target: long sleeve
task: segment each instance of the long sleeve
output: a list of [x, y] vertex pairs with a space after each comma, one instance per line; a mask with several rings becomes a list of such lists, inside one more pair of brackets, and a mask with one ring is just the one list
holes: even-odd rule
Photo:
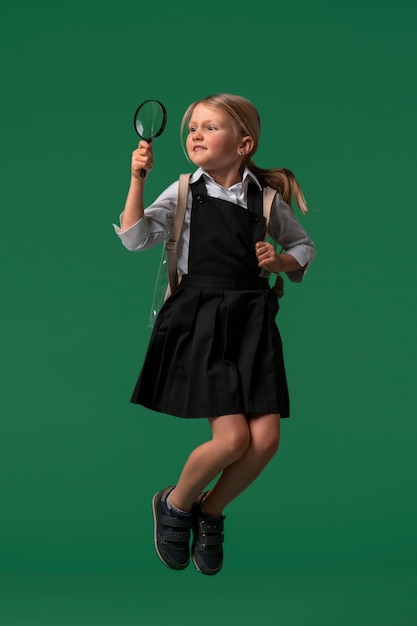
[[286, 273], [289, 279], [293, 282], [301, 282], [309, 266], [316, 254], [316, 249], [314, 244], [303, 227], [297, 219], [293, 211], [289, 205], [285, 203], [280, 195], [276, 194], [271, 210], [270, 221], [268, 229], [268, 233], [284, 251], [292, 255], [302, 267], [303, 269]]
[[[144, 217], [128, 229], [123, 230], [123, 212], [120, 216], [120, 226], [113, 224], [114, 230], [124, 246], [131, 251], [142, 251], [164, 242], [169, 236], [176, 207], [178, 190], [178, 181], [174, 181], [145, 211]], [[316, 251], [314, 244], [296, 217], [290, 206], [283, 201], [280, 195], [276, 194], [271, 210], [268, 233], [282, 248], [296, 259], [304, 269], [287, 273], [289, 279], [294, 282], [301, 282], [311, 262], [315, 257]], [[209, 195], [233, 202], [247, 209], [246, 196], [247, 183], [249, 177], [257, 183], [260, 189], [259, 181], [246, 169], [243, 181], [233, 186], [227, 190], [216, 184], [210, 176], [199, 168], [191, 177], [191, 182], [195, 182], [204, 173], [207, 191]], [[183, 228], [179, 244], [178, 257], [178, 270], [183, 274], [188, 273], [188, 257], [191, 215], [192, 195], [190, 191], [189, 193]], [[262, 275], [268, 275], [267, 270], [262, 270]]]
[[123, 244], [127, 249], [132, 251], [145, 250], [154, 246], [166, 240], [169, 234], [171, 227], [177, 199], [178, 181], [176, 181], [161, 194], [145, 211], [145, 216], [128, 229], [123, 230], [123, 212], [120, 216], [120, 226], [113, 224], [114, 229]]

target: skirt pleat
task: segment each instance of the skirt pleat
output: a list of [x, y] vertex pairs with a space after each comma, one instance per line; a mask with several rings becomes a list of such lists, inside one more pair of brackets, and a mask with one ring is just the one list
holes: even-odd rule
[[282, 417], [289, 417], [289, 402], [281, 339], [275, 320], [278, 309], [278, 300], [265, 280], [247, 284], [231, 284], [223, 280], [210, 280], [206, 277], [184, 276], [178, 289], [164, 304], [155, 323], [142, 369], [131, 398], [132, 402], [160, 412], [186, 418], [212, 417], [228, 414], [280, 413]]

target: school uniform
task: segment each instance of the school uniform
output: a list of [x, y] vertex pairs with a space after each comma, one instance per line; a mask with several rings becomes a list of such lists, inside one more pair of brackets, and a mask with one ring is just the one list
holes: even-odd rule
[[[278, 413], [283, 417], [289, 417], [289, 399], [281, 339], [275, 320], [279, 307], [277, 298], [270, 288], [267, 275], [259, 269], [254, 244], [265, 237], [265, 224], [263, 214], [263, 190], [252, 173], [245, 169], [242, 182], [228, 189], [214, 189], [213, 184], [220, 188], [206, 172], [198, 169], [192, 178], [178, 266], [183, 275], [178, 289], [163, 305], [155, 323], [141, 372], [130, 401], [157, 411], [185, 418], [213, 417], [233, 413]], [[128, 249], [144, 249], [169, 233], [173, 211], [162, 208], [171, 203], [174, 190], [172, 185], [167, 196], [161, 197], [145, 212], [145, 216], [132, 232], [116, 230]], [[315, 247], [286, 204], [285, 212], [288, 216], [275, 239], [305, 267], [315, 257]], [[278, 198], [271, 210], [271, 225], [283, 220], [282, 214], [277, 216], [282, 199]], [[297, 273], [289, 277], [297, 281], [302, 279], [306, 268]], [[228, 199], [233, 193], [238, 202]]]

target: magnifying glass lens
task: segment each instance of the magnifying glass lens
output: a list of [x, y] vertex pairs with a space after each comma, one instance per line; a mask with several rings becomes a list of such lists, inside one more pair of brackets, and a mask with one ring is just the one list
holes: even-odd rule
[[[165, 127], [167, 119], [166, 109], [162, 103], [156, 100], [148, 100], [140, 104], [134, 115], [134, 127], [137, 134], [143, 139], [149, 142], [160, 135], [163, 131]], [[142, 168], [141, 175], [144, 179], [146, 175], [146, 170]]]
[[157, 137], [163, 132], [166, 122], [166, 111], [164, 106], [159, 101], [153, 100], [149, 100], [142, 103], [135, 112], [134, 119], [134, 126], [137, 134], [144, 140], [149, 141]]

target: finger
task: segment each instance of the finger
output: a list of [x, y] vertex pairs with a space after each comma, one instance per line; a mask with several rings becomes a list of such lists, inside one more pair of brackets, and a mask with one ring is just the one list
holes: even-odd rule
[[272, 251], [272, 247], [267, 244], [257, 247], [259, 248], [257, 249], [259, 253], [269, 253]]
[[143, 146], [141, 146], [132, 152], [132, 160], [142, 160], [146, 159], [149, 160], [153, 160], [153, 154], [147, 147]]
[[140, 163], [146, 162], [153, 163], [153, 154], [145, 150], [136, 150], [132, 155], [132, 163], [142, 162]]
[[145, 140], [141, 139], [138, 144], [138, 148], [145, 148], [151, 151], [152, 151], [152, 143], [150, 140], [149, 142]]
[[136, 150], [133, 151], [133, 154], [137, 153], [138, 154], [152, 154], [151, 146], [145, 142], [141, 142]]
[[270, 251], [274, 248], [267, 242], [258, 242], [256, 245], [256, 247], [257, 251], [261, 252], [268, 251], [266, 250]]

